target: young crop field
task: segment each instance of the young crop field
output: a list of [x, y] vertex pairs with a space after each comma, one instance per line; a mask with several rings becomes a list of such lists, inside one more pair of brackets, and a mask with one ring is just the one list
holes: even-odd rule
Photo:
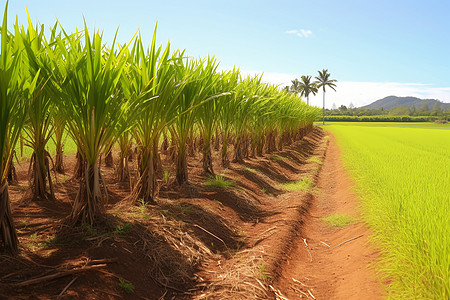
[[390, 297], [396, 299], [447, 299], [450, 295], [450, 181], [450, 128], [447, 124], [441, 126], [429, 123], [413, 124], [333, 123], [326, 128], [334, 134], [341, 149], [344, 161], [356, 183], [356, 189], [363, 202], [363, 216], [374, 232], [373, 241], [380, 249], [382, 256], [378, 267], [386, 285]]

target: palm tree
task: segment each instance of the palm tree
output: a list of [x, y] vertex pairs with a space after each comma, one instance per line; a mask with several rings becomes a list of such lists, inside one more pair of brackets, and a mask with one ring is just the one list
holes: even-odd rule
[[322, 88], [323, 90], [323, 125], [325, 125], [324, 119], [325, 99], [325, 93], [326, 87], [329, 87], [336, 91], [335, 87], [336, 87], [335, 83], [333, 83], [338, 81], [330, 78], [330, 74], [327, 69], [323, 69], [322, 71], [318, 71], [319, 75], [318, 77], [315, 77], [317, 81], [315, 83], [317, 86], [317, 88]]
[[290, 92], [293, 93], [300, 93], [301, 90], [300, 85], [300, 81], [296, 78], [293, 80], [291, 80], [292, 84], [290, 88]]
[[318, 88], [316, 84], [317, 83], [311, 82], [311, 76], [303, 76], [305, 75], [301, 76], [301, 81], [299, 86], [300, 90], [300, 95], [302, 96], [306, 96], [307, 98], [307, 103], [309, 106], [309, 96], [311, 93], [315, 96], [318, 91]]

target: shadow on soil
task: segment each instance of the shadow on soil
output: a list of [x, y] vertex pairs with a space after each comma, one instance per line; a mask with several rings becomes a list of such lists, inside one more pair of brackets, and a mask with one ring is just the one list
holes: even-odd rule
[[[82, 298], [87, 295], [92, 299], [118, 298], [133, 299], [150, 296], [157, 299], [168, 291], [166, 297], [179, 296], [196, 285], [195, 272], [204, 259], [218, 255], [227, 257], [243, 247], [243, 236], [222, 216], [209, 210], [204, 204], [219, 205], [229, 209], [228, 214], [234, 213], [244, 222], [254, 222], [279, 213], [264, 211], [256, 202], [256, 198], [243, 190], [249, 186], [238, 182], [236, 186], [226, 189], [194, 184], [162, 190], [157, 206], [144, 207], [141, 212], [132, 208], [125, 212], [112, 212], [112, 206], [122, 201], [129, 192], [124, 187], [108, 189], [109, 197], [107, 223], [94, 228], [88, 227], [78, 227], [69, 231], [63, 224], [64, 218], [70, 214], [71, 204], [75, 199], [79, 184], [73, 179], [55, 184], [56, 197], [64, 198], [68, 201], [35, 201], [28, 207], [17, 207], [13, 217], [17, 218], [21, 249], [18, 256], [0, 255], [0, 299], [23, 298], [56, 298], [73, 278], [77, 278], [66, 293], [68, 298]], [[292, 181], [283, 171], [298, 173], [299, 169], [289, 162], [300, 164], [313, 152], [314, 145], [324, 134], [318, 130], [309, 137], [277, 154], [288, 159], [272, 161], [265, 159], [255, 161], [247, 160], [237, 168], [230, 169], [241, 178], [252, 183], [272, 196], [283, 194], [266, 176], [278, 184]], [[44, 276], [72, 268], [85, 266], [89, 259], [118, 259], [101, 269], [44, 281], [38, 284], [21, 287], [13, 285], [29, 279]], [[120, 280], [133, 286], [135, 291], [128, 294]], [[262, 175], [241, 167], [251, 168], [266, 175]], [[115, 180], [109, 179], [107, 186], [116, 184]], [[197, 205], [195, 197], [200, 199]], [[34, 238], [32, 233], [38, 233]]]
[[268, 194], [273, 196], [277, 196], [283, 194], [281, 193], [285, 193], [283, 191], [278, 189], [265, 180], [264, 177], [263, 177], [256, 173], [252, 171], [240, 168], [234, 168], [233, 171], [245, 178], [247, 180], [254, 183], [256, 185], [262, 190], [263, 190]]
[[[267, 212], [263, 211], [260, 207], [255, 204], [248, 198], [248, 194], [243, 195], [244, 192], [235, 187], [224, 188], [210, 187], [198, 184], [192, 184], [168, 190], [160, 193], [160, 198], [165, 199], [190, 199], [199, 198], [206, 199], [217, 202], [233, 210], [238, 215], [241, 220], [248, 222], [267, 216]], [[232, 181], [234, 179], [223, 176], [226, 180]], [[241, 183], [238, 183], [238, 187], [241, 187]]]

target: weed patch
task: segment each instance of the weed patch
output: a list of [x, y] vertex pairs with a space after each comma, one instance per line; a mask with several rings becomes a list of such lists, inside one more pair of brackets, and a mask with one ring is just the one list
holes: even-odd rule
[[314, 162], [320, 165], [324, 163], [322, 161], [319, 157], [315, 156], [313, 156], [307, 160], [310, 162]]
[[133, 284], [131, 283], [125, 282], [124, 280], [120, 279], [119, 280], [119, 286], [128, 294], [134, 293], [135, 288]]
[[122, 236], [124, 235], [131, 229], [132, 225], [128, 223], [127, 223], [123, 225], [117, 225], [114, 232], [116, 234]]
[[355, 218], [345, 214], [334, 214], [329, 216], [321, 219], [326, 222], [327, 222], [328, 225], [334, 227], [344, 227], [354, 223], [356, 221]]
[[276, 155], [272, 155], [271, 158], [271, 160], [278, 161], [284, 161], [288, 159], [285, 157], [280, 156]]
[[290, 183], [283, 184], [283, 188], [286, 190], [291, 191], [306, 191], [311, 190], [313, 186], [313, 182], [312, 179], [305, 177], [297, 181]]
[[212, 187], [227, 188], [232, 186], [235, 185], [235, 182], [227, 180], [224, 176], [218, 175], [216, 175], [216, 176], [208, 178], [205, 184], [207, 186]]

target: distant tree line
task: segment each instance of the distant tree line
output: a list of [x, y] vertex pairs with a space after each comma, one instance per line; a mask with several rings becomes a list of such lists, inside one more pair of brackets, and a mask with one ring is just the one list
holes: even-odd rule
[[360, 116], [335, 115], [328, 115], [324, 117], [326, 121], [337, 122], [439, 122], [446, 123], [448, 120], [448, 116], [447, 119], [436, 116], [402, 116], [382, 115]]
[[446, 110], [441, 108], [436, 104], [430, 109], [428, 105], [425, 103], [417, 109], [415, 106], [409, 107], [396, 107], [389, 110], [382, 108], [377, 109], [359, 108], [355, 108], [351, 103], [348, 108], [347, 106], [343, 105], [337, 108], [335, 104], [333, 104], [332, 109], [325, 109], [325, 116], [399, 116], [422, 117], [426, 116], [431, 117], [436, 117], [436, 119], [442, 119], [449, 120], [450, 116], [450, 110]]

